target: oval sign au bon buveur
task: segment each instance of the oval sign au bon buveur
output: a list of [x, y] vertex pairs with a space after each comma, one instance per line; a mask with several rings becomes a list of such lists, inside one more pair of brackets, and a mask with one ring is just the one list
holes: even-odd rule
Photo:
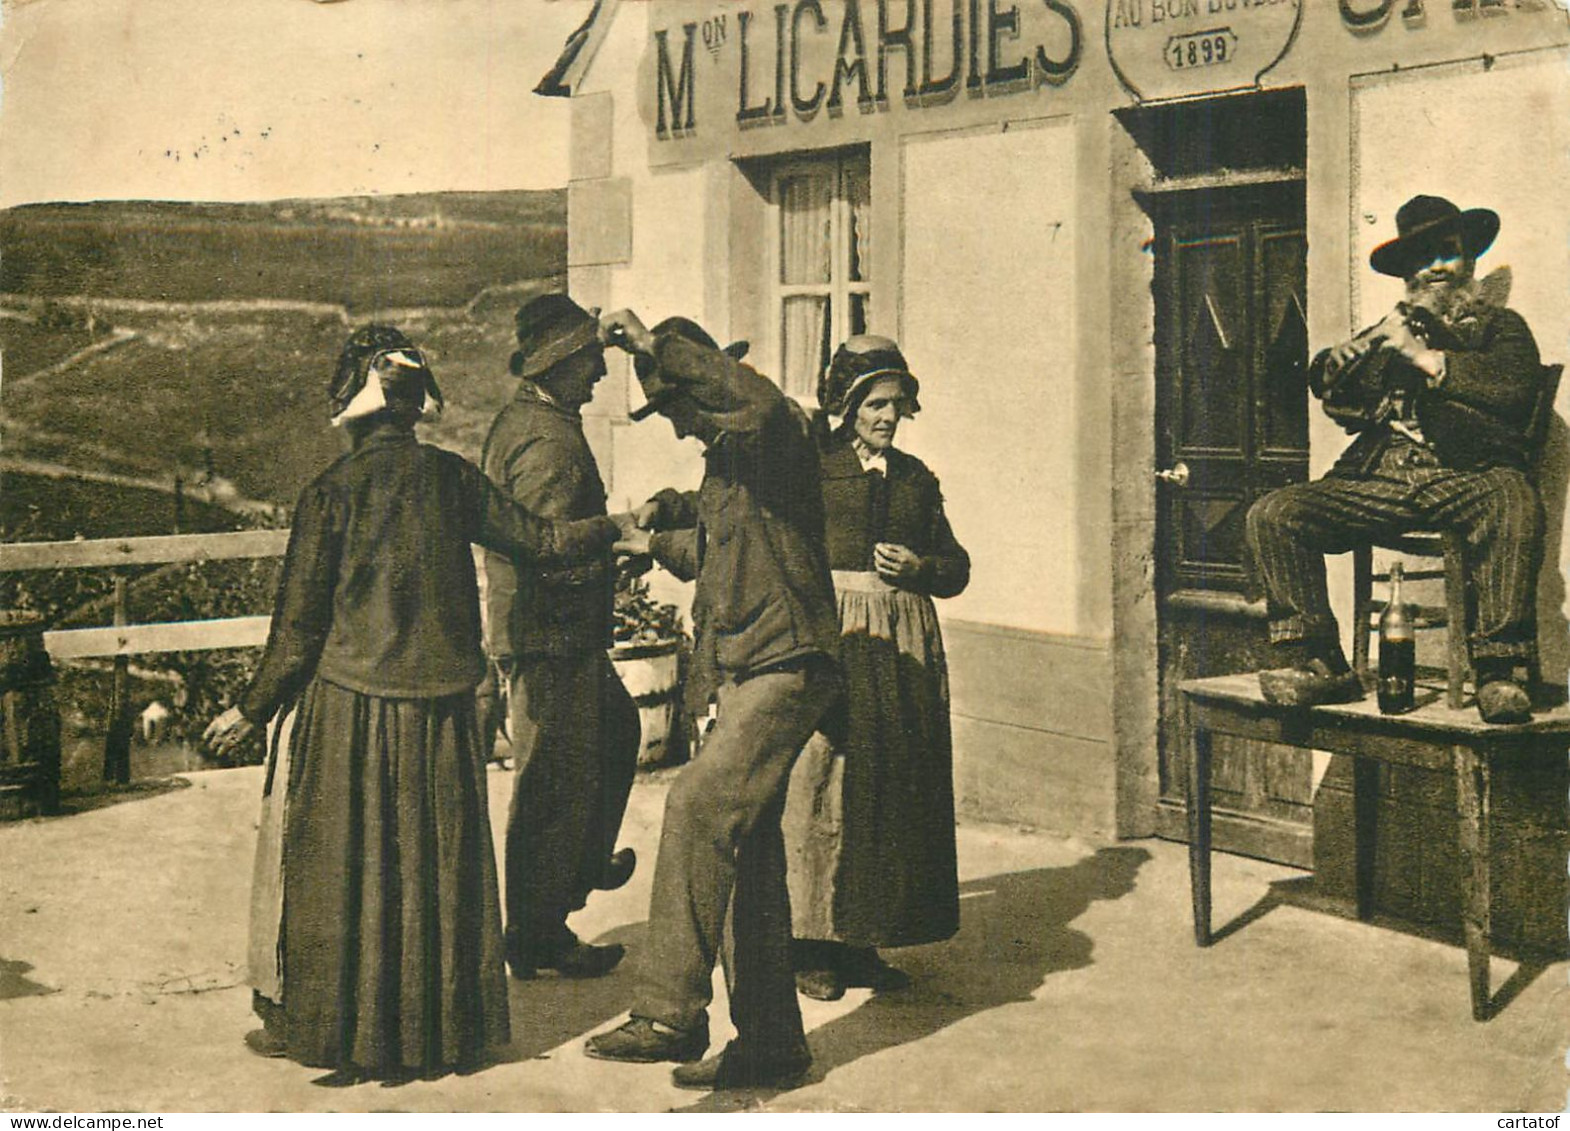
[[1110, 63], [1124, 86], [1141, 102], [1258, 87], [1261, 77], [1285, 56], [1294, 41], [1302, 15], [1301, 0], [1107, 0], [1106, 39]]

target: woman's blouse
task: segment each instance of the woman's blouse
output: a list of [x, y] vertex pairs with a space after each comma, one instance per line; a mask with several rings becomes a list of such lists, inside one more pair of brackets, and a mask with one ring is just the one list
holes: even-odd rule
[[873, 548], [879, 541], [904, 545], [922, 559], [917, 577], [896, 584], [936, 597], [950, 597], [962, 592], [968, 583], [970, 566], [968, 554], [956, 539], [945, 515], [939, 481], [919, 459], [891, 447], [884, 451], [885, 471], [865, 469], [850, 440], [834, 440], [822, 454], [821, 461], [830, 563], [833, 570], [873, 571]]

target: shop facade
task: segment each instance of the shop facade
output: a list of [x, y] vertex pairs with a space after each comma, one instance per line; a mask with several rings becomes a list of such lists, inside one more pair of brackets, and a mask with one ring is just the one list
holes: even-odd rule
[[[1259, 605], [1246, 593], [1241, 521], [1251, 500], [1276, 485], [1323, 473], [1347, 441], [1305, 391], [1306, 357], [1388, 311], [1400, 286], [1367, 270], [1369, 249], [1393, 235], [1395, 208], [1420, 191], [1498, 210], [1503, 231], [1478, 268], [1491, 294], [1525, 315], [1548, 362], [1570, 358], [1570, 220], [1561, 204], [1570, 175], [1570, 22], [1552, 0], [602, 0], [541, 89], [571, 96], [570, 288], [581, 303], [696, 317], [721, 340], [749, 339], [753, 364], [811, 407], [820, 366], [844, 336], [865, 331], [897, 337], [921, 382], [923, 411], [899, 436], [941, 478], [951, 521], [975, 562], [970, 589], [940, 606], [950, 652], [959, 797], [971, 815], [1099, 836], [1181, 835], [1182, 736], [1172, 689], [1178, 678], [1248, 665], [1263, 639]], [[1325, 866], [1337, 838], [1331, 760], [1297, 750], [1237, 748], [1220, 755], [1218, 843], [1276, 860]], [[616, 362], [589, 420], [614, 504], [696, 481], [699, 461], [658, 423], [628, 424], [640, 396], [628, 368]], [[1564, 612], [1564, 427], [1556, 423], [1544, 482], [1551, 529], [1540, 603], [1546, 676], [1563, 684], [1569, 655]], [[1350, 609], [1350, 565], [1331, 561], [1337, 610]]]

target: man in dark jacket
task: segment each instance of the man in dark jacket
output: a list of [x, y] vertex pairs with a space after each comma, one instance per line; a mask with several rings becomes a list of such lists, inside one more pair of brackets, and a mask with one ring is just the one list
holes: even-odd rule
[[1536, 343], [1519, 313], [1483, 302], [1473, 280], [1475, 259], [1494, 241], [1500, 218], [1488, 209], [1463, 210], [1444, 198], [1417, 195], [1396, 213], [1398, 237], [1373, 250], [1374, 270], [1406, 280], [1407, 296], [1383, 321], [1314, 358], [1309, 382], [1331, 416], [1359, 437], [1322, 480], [1288, 486], [1258, 499], [1247, 516], [1248, 539], [1267, 598], [1270, 638], [1280, 666], [1260, 673], [1261, 692], [1272, 703], [1307, 705], [1361, 699], [1362, 686], [1347, 664], [1328, 599], [1323, 557], [1414, 529], [1456, 531], [1466, 538], [1468, 571], [1477, 599], [1470, 639], [1480, 715], [1489, 723], [1523, 722], [1531, 716], [1525, 681], [1536, 649], [1536, 582], [1542, 554], [1543, 511], [1530, 475], [1530, 429], [1544, 379]]
[[[679, 577], [694, 578], [695, 657], [688, 690], [689, 708], [715, 701], [715, 719], [698, 755], [675, 782], [667, 799], [650, 909], [647, 949], [629, 1022], [587, 1042], [589, 1056], [625, 1061], [697, 1061], [708, 1047], [707, 1009], [715, 957], [723, 957], [737, 1039], [716, 1057], [675, 1069], [675, 1084], [699, 1089], [791, 1085], [810, 1065], [796, 994], [789, 946], [791, 921], [780, 823], [791, 766], [837, 692], [838, 619], [825, 547], [818, 459], [804, 416], [773, 384], [718, 349], [703, 331], [686, 320], [669, 320], [652, 333], [629, 311], [605, 319], [605, 338], [634, 354], [647, 402], [633, 417], [661, 412], [681, 436], [696, 436], [705, 446], [705, 475], [697, 493], [661, 492], [638, 512], [639, 529], [624, 529], [620, 552], [648, 554]], [[728, 909], [733, 929], [723, 937]]]
[[[505, 842], [507, 955], [514, 977], [530, 978], [541, 968], [580, 978], [608, 973], [624, 954], [621, 945], [594, 946], [582, 943], [565, 924], [569, 913], [584, 906], [590, 890], [618, 888], [630, 877], [636, 861], [631, 849], [614, 850], [635, 773], [640, 734], [637, 710], [609, 661], [615, 577], [610, 553], [569, 566], [545, 567], [491, 553], [486, 558], [488, 651], [509, 688], [511, 735], [518, 765]], [[606, 515], [606, 493], [579, 414], [605, 370], [598, 320], [563, 294], [547, 294], [530, 302], [517, 312], [518, 349], [511, 359], [511, 372], [520, 379], [515, 395], [496, 417], [484, 446], [481, 465], [487, 476], [527, 511], [559, 521]]]

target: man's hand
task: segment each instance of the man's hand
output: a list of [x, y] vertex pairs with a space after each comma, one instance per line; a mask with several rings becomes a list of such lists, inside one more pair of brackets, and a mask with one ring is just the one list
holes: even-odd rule
[[203, 734], [203, 741], [217, 756], [226, 757], [233, 753], [255, 730], [255, 724], [243, 716], [238, 707], [231, 707], [209, 723]]
[[1376, 326], [1330, 348], [1326, 375], [1333, 378], [1339, 376], [1348, 366], [1369, 353], [1384, 342], [1392, 319], [1398, 316], [1393, 312]]
[[615, 346], [629, 353], [653, 354], [655, 345], [654, 337], [635, 313], [627, 308], [600, 317], [600, 337], [605, 344]]
[[920, 557], [903, 545], [881, 542], [874, 546], [874, 566], [880, 577], [890, 581], [915, 578], [919, 573], [921, 561]]
[[658, 500], [652, 499], [631, 511], [636, 527], [646, 530], [653, 530], [661, 509]]
[[1416, 337], [1406, 319], [1392, 315], [1387, 317], [1381, 324], [1383, 345], [1400, 353], [1409, 360], [1415, 360], [1417, 356], [1427, 350], [1427, 346]]
[[624, 531], [622, 536], [615, 542], [613, 549], [617, 555], [629, 557], [646, 556], [650, 554], [651, 536], [649, 531], [635, 527]]
[[1414, 331], [1412, 322], [1399, 307], [1390, 313], [1369, 333], [1361, 337], [1371, 345], [1393, 350], [1434, 380], [1442, 377], [1445, 368], [1443, 351], [1433, 349]]
[[1325, 370], [1326, 392], [1333, 388], [1348, 367], [1366, 355], [1380, 348], [1392, 348], [1422, 368], [1429, 369], [1423, 358], [1431, 352], [1415, 335], [1402, 309], [1398, 307], [1389, 312], [1381, 321], [1350, 339], [1331, 347]]

